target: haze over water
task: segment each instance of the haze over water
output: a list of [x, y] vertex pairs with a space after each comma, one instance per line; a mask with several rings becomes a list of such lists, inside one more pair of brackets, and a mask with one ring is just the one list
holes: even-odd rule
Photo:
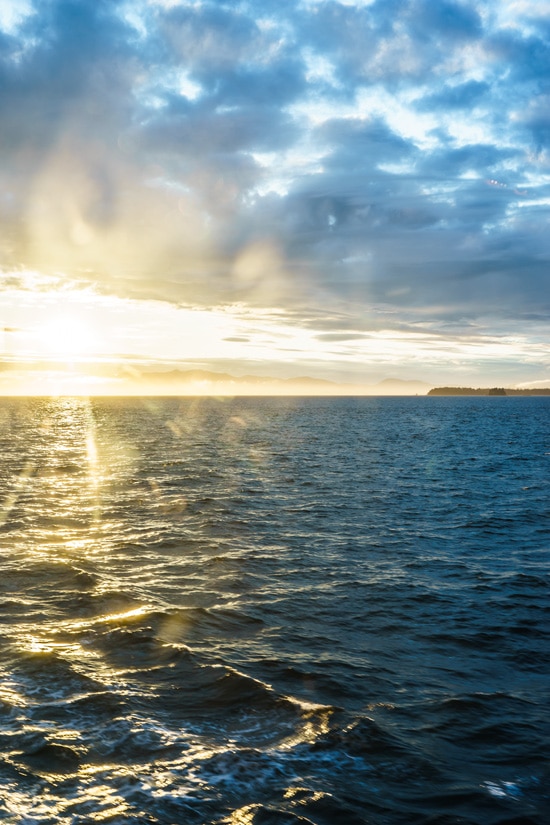
[[548, 821], [548, 398], [72, 399], [4, 399], [1, 404], [2, 516], [0, 586], [2, 590], [0, 819], [12, 825], [231, 823], [235, 825], [365, 823], [541, 824]]

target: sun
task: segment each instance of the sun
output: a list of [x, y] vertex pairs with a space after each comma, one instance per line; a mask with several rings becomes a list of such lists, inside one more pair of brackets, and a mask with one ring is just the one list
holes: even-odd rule
[[61, 314], [53, 317], [47, 322], [36, 329], [34, 336], [42, 357], [49, 359], [70, 362], [84, 360], [97, 354], [100, 348], [100, 341], [92, 326], [85, 319], [73, 314]]

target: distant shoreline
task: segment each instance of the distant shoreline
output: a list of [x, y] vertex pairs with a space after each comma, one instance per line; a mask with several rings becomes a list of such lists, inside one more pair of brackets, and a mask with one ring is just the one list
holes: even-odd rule
[[446, 387], [432, 388], [427, 394], [429, 396], [523, 396], [550, 396], [550, 388], [524, 389], [496, 388]]

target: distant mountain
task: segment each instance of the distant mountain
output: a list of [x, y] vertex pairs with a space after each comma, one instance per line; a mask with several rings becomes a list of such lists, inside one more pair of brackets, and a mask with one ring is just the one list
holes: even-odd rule
[[207, 389], [221, 393], [252, 394], [256, 391], [263, 393], [335, 395], [425, 395], [431, 386], [427, 383], [413, 380], [385, 379], [374, 385], [354, 384], [307, 376], [280, 378], [252, 375], [236, 376], [229, 374], [200, 369], [183, 370], [178, 368], [167, 370], [142, 368], [135, 377], [139, 382], [158, 391], [162, 390], [171, 394], [181, 388], [182, 392], [195, 391], [199, 393]]
[[187, 389], [195, 387], [199, 390], [204, 385], [210, 385], [217, 389], [240, 391], [245, 390], [249, 392], [257, 389], [264, 392], [271, 389], [281, 392], [290, 391], [295, 393], [300, 390], [308, 392], [327, 393], [340, 393], [356, 389], [351, 385], [339, 384], [330, 380], [307, 377], [279, 378], [252, 375], [236, 376], [226, 373], [222, 373], [199, 369], [183, 370], [177, 368], [169, 370], [140, 370], [135, 377], [140, 383], [157, 387], [161, 386], [171, 391], [179, 387]]
[[187, 370], [174, 369], [170, 370], [142, 370], [139, 374], [140, 379], [153, 382], [161, 382], [165, 383], [182, 382], [188, 383], [203, 382], [233, 382], [240, 380], [229, 374], [196, 369], [192, 370]]
[[325, 379], [320, 379], [305, 376], [301, 377], [297, 377], [284, 379], [281, 379], [283, 383], [290, 385], [294, 385], [298, 384], [304, 386], [332, 388], [339, 388], [337, 387], [347, 386], [336, 382]]
[[383, 380], [372, 386], [371, 390], [374, 392], [379, 389], [379, 394], [403, 395], [426, 394], [430, 388], [430, 384], [418, 380], [396, 379], [388, 378]]

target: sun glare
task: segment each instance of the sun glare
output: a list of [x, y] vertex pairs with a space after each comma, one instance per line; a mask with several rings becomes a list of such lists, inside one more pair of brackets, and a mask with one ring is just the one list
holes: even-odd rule
[[40, 352], [43, 357], [69, 362], [84, 359], [97, 354], [99, 347], [99, 340], [92, 327], [82, 319], [76, 316], [60, 315], [52, 319], [45, 324], [37, 328], [35, 335], [36, 341], [40, 348]]

